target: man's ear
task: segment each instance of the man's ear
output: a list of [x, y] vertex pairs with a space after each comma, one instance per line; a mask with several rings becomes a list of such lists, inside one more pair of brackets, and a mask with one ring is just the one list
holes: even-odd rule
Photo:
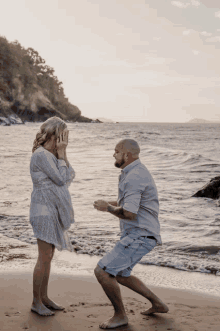
[[128, 158], [132, 156], [133, 155], [129, 152], [127, 152], [126, 155], [126, 160], [130, 159]]

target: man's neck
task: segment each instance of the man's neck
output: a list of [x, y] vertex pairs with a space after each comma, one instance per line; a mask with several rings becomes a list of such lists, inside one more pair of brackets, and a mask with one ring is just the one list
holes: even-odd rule
[[139, 159], [140, 158], [132, 158], [130, 159], [125, 163], [121, 166], [121, 169], [123, 169], [130, 164], [135, 161]]

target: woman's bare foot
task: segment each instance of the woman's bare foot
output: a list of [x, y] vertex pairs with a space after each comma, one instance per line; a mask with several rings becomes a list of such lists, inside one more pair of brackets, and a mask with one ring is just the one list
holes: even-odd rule
[[55, 310], [62, 310], [66, 309], [64, 307], [57, 304], [48, 298], [43, 298], [45, 299], [42, 299], [43, 304], [47, 307]]
[[100, 328], [103, 329], [109, 329], [116, 328], [123, 325], [127, 325], [128, 323], [128, 319], [126, 315], [115, 315], [107, 321], [99, 325]]
[[32, 311], [42, 316], [50, 316], [54, 315], [54, 312], [53, 312], [46, 307], [43, 303], [39, 303], [39, 302], [37, 303], [33, 303], [31, 308], [31, 312]]
[[149, 315], [155, 313], [167, 313], [169, 310], [168, 306], [163, 303], [156, 305], [155, 304], [149, 309], [145, 311], [142, 311], [141, 314], [145, 315]]

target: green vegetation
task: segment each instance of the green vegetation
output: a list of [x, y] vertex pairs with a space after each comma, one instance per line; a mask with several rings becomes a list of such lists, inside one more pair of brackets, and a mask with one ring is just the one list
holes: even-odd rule
[[22, 120], [33, 121], [43, 121], [49, 117], [56, 115], [66, 120], [75, 121], [91, 122], [91, 120], [82, 116], [80, 110], [75, 106], [71, 104], [65, 96], [62, 84], [54, 74], [54, 69], [47, 65], [38, 52], [31, 48], [26, 49], [20, 45], [18, 41], [12, 42], [8, 42], [5, 37], [0, 37], [0, 117], [9, 115], [13, 112], [19, 116]]

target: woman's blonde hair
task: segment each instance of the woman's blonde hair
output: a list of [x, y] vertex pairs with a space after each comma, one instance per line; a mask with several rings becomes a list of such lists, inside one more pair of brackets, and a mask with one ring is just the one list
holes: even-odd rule
[[59, 135], [67, 126], [65, 122], [61, 119], [58, 117], [55, 116], [48, 119], [41, 125], [40, 130], [36, 135], [36, 137], [33, 143], [32, 153], [39, 147], [41, 146], [47, 141], [51, 139], [52, 135], [55, 135], [55, 139], [57, 139]]

